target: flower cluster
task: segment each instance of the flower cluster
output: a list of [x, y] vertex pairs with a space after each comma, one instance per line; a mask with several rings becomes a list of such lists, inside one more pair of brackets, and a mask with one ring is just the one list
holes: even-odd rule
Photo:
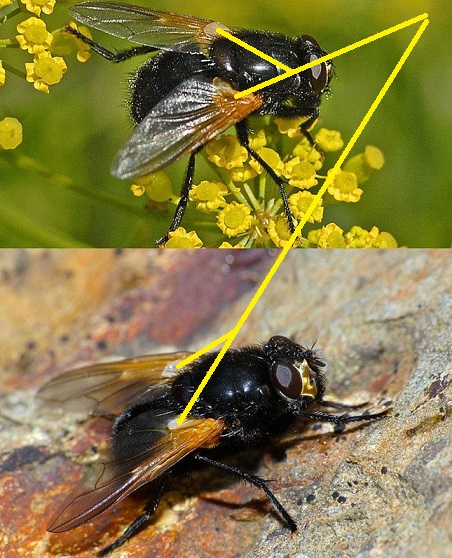
[[[45, 21], [41, 18], [52, 13], [57, 0], [22, 0], [14, 2], [10, 0], [0, 0], [0, 25], [17, 17], [23, 18], [15, 25], [16, 31], [12, 37], [0, 39], [0, 87], [5, 85], [9, 73], [32, 84], [37, 91], [49, 94], [49, 87], [59, 83], [67, 70], [67, 66], [63, 56], [76, 52], [78, 61], [86, 61], [90, 56], [89, 47], [84, 43], [72, 35], [65, 33], [60, 29], [49, 33]], [[16, 118], [6, 117], [0, 123], [0, 146], [4, 149], [14, 149], [22, 140], [22, 127]], [[27, 52], [30, 57], [24, 63], [23, 69], [12, 65], [8, 61], [8, 48], [18, 48]], [[90, 36], [89, 29], [81, 28], [83, 33]]]
[[[34, 15], [22, 20], [16, 25], [17, 34], [9, 39], [2, 39], [2, 46], [6, 55], [6, 48], [20, 48], [32, 56], [31, 61], [24, 62], [25, 72], [19, 68], [11, 66], [6, 62], [6, 56], [2, 56], [0, 60], [0, 86], [5, 84], [7, 70], [11, 73], [23, 78], [34, 85], [35, 89], [45, 93], [49, 93], [49, 86], [59, 83], [67, 70], [67, 66], [63, 56], [75, 52], [79, 61], [86, 61], [90, 56], [87, 45], [72, 35], [65, 33], [60, 29], [49, 33], [45, 21], [40, 17], [52, 14], [57, 0], [21, 0], [17, 3], [10, 0], [0, 0], [0, 18], [3, 23], [17, 16], [24, 17], [24, 13], [28, 12]], [[90, 36], [88, 28], [83, 28], [82, 32]]]
[[[300, 119], [265, 119], [266, 125], [250, 137], [251, 146], [285, 183], [288, 202], [295, 224], [301, 220], [309, 210], [309, 216], [306, 220], [308, 232], [296, 240], [294, 246], [327, 248], [340, 247], [397, 247], [397, 243], [391, 234], [374, 227], [368, 231], [356, 225], [346, 232], [335, 223], [324, 223], [328, 207], [338, 203], [357, 203], [363, 194], [362, 184], [384, 165], [383, 155], [377, 147], [367, 146], [364, 152], [347, 160], [342, 169], [335, 174], [323, 198], [314, 199], [331, 170], [322, 172], [327, 153], [342, 149], [343, 143], [339, 132], [322, 128], [316, 133], [314, 147], [300, 131]], [[240, 145], [235, 135], [227, 134], [215, 138], [206, 145], [203, 152], [217, 178], [196, 183], [190, 191], [191, 210], [187, 211], [186, 222], [195, 230], [188, 231], [182, 227], [171, 233], [166, 247], [283, 247], [291, 237], [279, 190], [258, 162], [248, 156], [246, 149]], [[176, 204], [179, 200], [173, 193], [167, 176], [162, 171], [131, 186], [135, 195], [147, 194], [151, 200]], [[201, 227], [206, 238], [202, 242], [199, 236]], [[316, 204], [311, 212], [311, 206], [315, 200]], [[287, 153], [283, 158], [279, 152]]]

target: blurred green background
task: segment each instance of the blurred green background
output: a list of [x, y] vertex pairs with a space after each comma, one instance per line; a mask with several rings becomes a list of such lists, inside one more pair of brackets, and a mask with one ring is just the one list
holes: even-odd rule
[[[449, 247], [451, 243], [451, 191], [452, 57], [450, 25], [452, 18], [452, 3], [448, 0], [307, 0], [292, 2], [225, 0], [154, 0], [140, 4], [157, 9], [189, 14], [222, 22], [232, 27], [261, 28], [292, 35], [309, 34], [315, 37], [324, 49], [330, 52], [423, 13], [429, 12], [430, 24], [351, 153], [362, 152], [366, 144], [377, 145], [385, 153], [386, 165], [364, 185], [364, 196], [358, 204], [340, 204], [330, 207], [325, 222], [334, 221], [347, 230], [356, 223], [368, 230], [374, 225], [394, 235], [400, 245], [412, 247]], [[7, 116], [18, 117], [24, 128], [24, 139], [17, 152], [33, 159], [50, 171], [48, 175], [16, 166], [0, 156], [0, 246], [91, 246], [104, 247], [148, 246], [165, 231], [171, 220], [171, 213], [151, 218], [144, 208], [145, 198], [135, 198], [129, 189], [130, 183], [109, 176], [109, 165], [131, 129], [126, 107], [128, 78], [142, 57], [115, 66], [94, 54], [86, 64], [77, 63], [74, 55], [66, 58], [68, 70], [61, 83], [51, 87], [49, 96], [34, 90], [32, 85], [10, 74], [0, 93], [0, 120]], [[417, 24], [336, 59], [336, 73], [330, 98], [323, 99], [321, 114], [323, 126], [340, 131], [348, 141], [418, 28]], [[59, 2], [53, 15], [44, 18], [50, 31], [68, 22], [67, 5]], [[22, 51], [9, 49], [0, 55], [7, 62], [20, 66], [31, 57]], [[167, 169], [177, 192], [187, 162], [183, 159]], [[95, 39], [108, 47], [127, 48], [127, 43], [94, 31]], [[13, 37], [19, 17], [0, 26], [0, 37]], [[87, 192], [75, 192], [52, 173], [68, 177]], [[203, 180], [203, 163], [200, 157], [195, 181]]]

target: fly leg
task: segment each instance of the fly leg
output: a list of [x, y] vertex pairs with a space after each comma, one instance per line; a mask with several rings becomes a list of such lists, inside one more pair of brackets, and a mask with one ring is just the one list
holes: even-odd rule
[[184, 181], [181, 188], [180, 198], [170, 227], [167, 234], [163, 237], [156, 241], [156, 247], [163, 247], [169, 238], [169, 233], [174, 231], [179, 227], [185, 212], [189, 199], [189, 193], [193, 183], [195, 167], [195, 156], [198, 150], [190, 155], [189, 161]]
[[93, 50], [104, 58], [111, 61], [118, 63], [138, 55], [154, 52], [160, 50], [154, 47], [146, 46], [135, 47], [127, 50], [116, 53], [113, 53], [83, 34], [72, 26], [66, 25], [64, 28], [64, 32], [69, 33], [73, 35], [91, 47]]
[[240, 470], [241, 469], [218, 462], [200, 454], [195, 454], [195, 458], [200, 461], [222, 469], [241, 479], [246, 481], [262, 490], [271, 501], [278, 511], [292, 532], [297, 531], [297, 525], [293, 519], [276, 497], [267, 486], [267, 481], [259, 477]]
[[[360, 415], [351, 416], [345, 415], [337, 415], [321, 412], [300, 412], [298, 416], [301, 416], [313, 420], [324, 422], [329, 422], [335, 424], [335, 431], [342, 431], [346, 424], [357, 422], [376, 420], [386, 417], [390, 410], [389, 408], [384, 411], [373, 414], [366, 412]], [[319, 402], [322, 404], [340, 409], [352, 409], [360, 406], [349, 406], [331, 402]]]
[[283, 179], [277, 175], [270, 165], [263, 160], [249, 144], [249, 129], [247, 120], [245, 119], [235, 125], [239, 143], [247, 150], [248, 154], [258, 162], [270, 176], [276, 184], [278, 186], [283, 203], [284, 211], [291, 234], [295, 231], [295, 224], [289, 205], [285, 189], [285, 183]]
[[143, 525], [147, 522], [154, 513], [160, 502], [164, 492], [168, 479], [168, 475], [165, 475], [161, 480], [160, 484], [157, 488], [156, 493], [146, 505], [143, 512], [126, 530], [123, 534], [112, 543], [97, 553], [97, 557], [103, 557], [110, 553], [117, 548], [121, 546], [129, 540], [134, 534], [140, 530]]
[[321, 399], [323, 400], [316, 402], [320, 405], [325, 407], [329, 407], [341, 410], [354, 410], [362, 408], [369, 404], [366, 402], [359, 404], [353, 405], [349, 405], [337, 402], [325, 400]]

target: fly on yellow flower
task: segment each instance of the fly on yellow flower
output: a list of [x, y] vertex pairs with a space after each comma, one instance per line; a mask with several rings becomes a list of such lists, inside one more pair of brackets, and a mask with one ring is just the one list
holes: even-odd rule
[[[204, 230], [210, 231], [206, 238], [215, 239], [216, 244], [203, 243], [208, 247], [230, 246], [235, 247], [283, 247], [291, 237], [279, 191], [262, 167], [250, 158], [235, 136], [225, 135], [217, 137], [206, 145], [205, 156], [218, 179], [204, 180], [192, 186], [189, 197], [189, 205], [197, 209], [189, 210], [186, 219], [194, 230], [202, 220]], [[296, 120], [285, 127], [281, 138], [282, 121], [269, 121], [253, 138], [255, 151], [287, 181], [285, 187], [290, 211], [295, 220], [300, 220], [309, 208], [328, 171], [320, 173], [325, 163], [325, 153], [316, 147], [311, 146], [302, 135], [295, 133]], [[357, 202], [364, 194], [357, 177], [351, 170], [342, 170], [330, 187], [329, 194], [321, 200], [308, 220], [306, 238], [300, 237], [294, 247], [318, 247], [322, 248], [396, 246], [397, 242], [381, 233], [374, 237], [370, 231], [365, 231], [366, 239], [356, 237], [357, 229], [352, 228], [348, 234], [336, 223], [322, 224], [331, 204]], [[377, 148], [367, 147], [364, 153], [351, 158], [361, 177], [370, 166], [368, 159], [376, 168], [382, 160], [381, 152]], [[343, 141], [339, 132], [322, 128], [318, 135], [326, 152], [342, 149]], [[146, 193], [153, 200], [157, 186], [143, 188], [140, 182], [133, 186], [134, 195]], [[285, 147], [285, 154], [282, 158], [274, 148], [275, 144], [280, 145], [282, 140]], [[214, 219], [204, 219], [198, 212], [213, 215]], [[224, 240], [218, 243], [218, 230], [224, 235]], [[174, 193], [170, 203], [178, 203]], [[319, 229], [312, 228], [314, 224], [321, 224]]]

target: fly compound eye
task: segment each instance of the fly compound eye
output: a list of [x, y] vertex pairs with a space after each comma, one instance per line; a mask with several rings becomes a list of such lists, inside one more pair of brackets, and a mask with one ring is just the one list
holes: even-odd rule
[[297, 367], [290, 363], [281, 361], [277, 361], [273, 363], [271, 370], [272, 376], [275, 386], [282, 394], [291, 399], [295, 399], [299, 397], [302, 392], [303, 383], [301, 374]]
[[301, 39], [306, 42], [311, 43], [311, 45], [312, 45], [320, 49], [321, 48], [319, 44], [312, 36], [306, 34], [301, 36]]
[[[315, 94], [320, 94], [326, 87], [328, 83], [329, 75], [328, 69], [326, 63], [321, 63], [311, 68], [310, 71], [311, 72], [310, 81], [312, 89]], [[308, 62], [312, 62], [318, 59], [317, 55], [311, 54]]]

